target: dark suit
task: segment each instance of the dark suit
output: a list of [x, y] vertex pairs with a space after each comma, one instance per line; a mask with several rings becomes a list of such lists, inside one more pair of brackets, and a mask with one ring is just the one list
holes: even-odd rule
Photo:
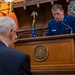
[[7, 47], [4, 43], [0, 41], [0, 75], [31, 75], [30, 68], [30, 59], [28, 55], [24, 53], [14, 49]]
[[[75, 33], [75, 17], [71, 16], [64, 15], [64, 18], [62, 22], [65, 24], [59, 23], [59, 22], [57, 22], [56, 20], [52, 20], [48, 22], [48, 29], [46, 34], [46, 36], [50, 36], [50, 35], [70, 34], [71, 33], [71, 30], [73, 31], [73, 33]], [[66, 24], [66, 25], [63, 25]], [[68, 25], [68, 26], [65, 26]], [[70, 27], [72, 27], [70, 28]], [[71, 29], [71, 28], [73, 28]], [[68, 26], [69, 26], [69, 27]]]

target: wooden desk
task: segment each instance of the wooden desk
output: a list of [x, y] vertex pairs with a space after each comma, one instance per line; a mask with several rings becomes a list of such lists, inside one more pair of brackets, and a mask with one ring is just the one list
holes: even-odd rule
[[[72, 75], [74, 73], [75, 75], [74, 70], [75, 72], [75, 42], [74, 37], [75, 39], [75, 34], [67, 34], [63, 35], [49, 36], [48, 36], [33, 38], [18, 39], [18, 40], [15, 44], [16, 49], [18, 49], [29, 54], [30, 55], [31, 63], [31, 68], [33, 75], [47, 75], [51, 74], [56, 75], [62, 74], [60, 75], [65, 74], [63, 75], [70, 73], [69, 75], [71, 74]], [[34, 52], [35, 48], [39, 45], [42, 45], [46, 47], [48, 51], [48, 56], [45, 60], [41, 61], [37, 61], [34, 57]]]

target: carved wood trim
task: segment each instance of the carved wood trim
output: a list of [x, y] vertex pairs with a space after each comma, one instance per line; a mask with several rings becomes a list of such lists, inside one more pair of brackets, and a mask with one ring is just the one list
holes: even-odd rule
[[[32, 0], [28, 0], [26, 3], [26, 1], [14, 2], [13, 7], [14, 8], [16, 8], [26, 6], [37, 5], [39, 2], [39, 4], [51, 2], [51, 0], [34, 0], [36, 1]], [[58, 0], [52, 0], [55, 1], [60, 1]]]

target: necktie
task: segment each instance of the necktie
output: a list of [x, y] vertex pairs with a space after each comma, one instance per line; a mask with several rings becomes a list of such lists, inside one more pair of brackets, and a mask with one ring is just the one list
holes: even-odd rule
[[61, 32], [62, 27], [61, 22], [58, 22], [58, 25]]

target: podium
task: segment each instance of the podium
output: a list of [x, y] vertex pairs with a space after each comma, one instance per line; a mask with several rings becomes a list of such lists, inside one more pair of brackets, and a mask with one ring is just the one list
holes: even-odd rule
[[31, 63], [31, 70], [33, 75], [51, 75], [49, 74], [57, 75], [61, 75], [59, 74], [63, 75], [61, 74], [65, 75], [68, 74], [66, 75], [70, 74], [69, 75], [75, 74], [75, 41], [74, 37], [75, 39], [75, 34], [65, 34], [63, 35], [57, 35], [51, 36], [47, 36], [32, 38], [28, 38], [18, 39], [18, 40], [15, 44], [15, 48], [24, 52], [25, 52], [30, 55]]

